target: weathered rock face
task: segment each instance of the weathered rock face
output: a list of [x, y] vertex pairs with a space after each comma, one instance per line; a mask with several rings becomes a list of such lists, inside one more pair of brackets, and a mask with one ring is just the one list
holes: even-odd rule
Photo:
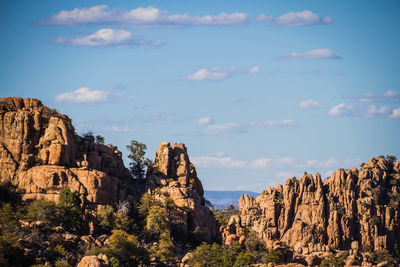
[[310, 175], [303, 176], [298, 181], [295, 177], [288, 179], [284, 186], [278, 185], [263, 191], [256, 199], [243, 195], [239, 201], [239, 216], [233, 217], [226, 228], [221, 229], [225, 240], [234, 238], [238, 239], [245, 230], [254, 230], [266, 243], [270, 248], [276, 238], [288, 245], [293, 246], [296, 252], [307, 254], [317, 251], [326, 252], [331, 249], [356, 250], [360, 248], [376, 250], [384, 248], [390, 250], [399, 245], [397, 241], [400, 237], [400, 161], [395, 163], [380, 157], [375, 157], [370, 160], [359, 170], [355, 168], [347, 170], [339, 169], [322, 183], [321, 176], [317, 173], [314, 177]]
[[110, 266], [109, 263], [109, 261], [106, 255], [101, 254], [97, 256], [87, 256], [83, 257], [81, 261], [78, 263], [77, 267], [106, 267]]
[[162, 142], [157, 149], [156, 156], [154, 163], [149, 167], [147, 175], [147, 187], [149, 193], [158, 197], [163, 202], [172, 201], [178, 208], [169, 217], [172, 226], [183, 228], [186, 233], [192, 231], [197, 227], [211, 238], [215, 236], [217, 231], [216, 226], [216, 221], [212, 212], [205, 205], [204, 192], [201, 182], [198, 178], [195, 168], [190, 161], [185, 144], [174, 144], [171, 146], [169, 142]]
[[40, 100], [11, 97], [0, 99], [0, 181], [10, 181], [23, 191], [23, 198], [44, 198], [57, 201], [59, 191], [66, 187], [81, 193], [83, 202], [89, 204], [111, 204], [130, 197], [127, 191], [132, 180], [128, 169], [124, 167], [120, 152], [115, 147], [94, 143], [93, 137], [81, 137], [75, 134], [71, 121], [67, 116], [43, 106]]

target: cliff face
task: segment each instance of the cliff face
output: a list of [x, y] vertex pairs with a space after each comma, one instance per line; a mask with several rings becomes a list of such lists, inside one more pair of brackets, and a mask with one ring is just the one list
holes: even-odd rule
[[303, 176], [298, 181], [295, 177], [288, 179], [284, 186], [280, 185], [263, 191], [256, 199], [242, 195], [239, 201], [239, 215], [231, 218], [228, 227], [221, 229], [225, 242], [235, 238], [239, 239], [246, 230], [254, 230], [265, 242], [268, 247], [273, 248], [274, 241], [279, 240], [294, 248], [296, 252], [306, 254], [319, 251], [326, 252], [331, 249], [348, 250], [362, 247], [376, 250], [385, 248], [390, 250], [399, 245], [397, 240], [400, 240], [400, 161], [395, 163], [382, 158], [375, 157], [370, 160], [359, 170], [355, 168], [347, 170], [339, 169], [322, 183], [321, 177], [318, 173], [314, 176], [310, 175]]
[[128, 169], [124, 167], [121, 152], [114, 146], [94, 143], [93, 136], [82, 137], [76, 134], [69, 118], [43, 105], [40, 100], [11, 97], [0, 99], [0, 182], [11, 181], [22, 193], [23, 199], [46, 199], [57, 201], [61, 189], [66, 188], [80, 193], [83, 204], [93, 206], [109, 204], [113, 205], [119, 201], [135, 199], [139, 199], [145, 189], [157, 197], [163, 202], [171, 202], [179, 208], [170, 213], [170, 222], [174, 227], [178, 225], [178, 230], [188, 233], [192, 231], [197, 227], [211, 238], [216, 235], [216, 224], [213, 214], [205, 205], [202, 185], [197, 176], [195, 168], [190, 162], [185, 145], [181, 144], [170, 146], [168, 142], [161, 143], [157, 151], [155, 161], [149, 168], [146, 180], [133, 179]]
[[40, 100], [9, 97], [0, 100], [0, 181], [10, 181], [22, 191], [24, 199], [35, 199], [44, 198], [57, 201], [59, 191], [63, 188], [67, 187], [80, 193], [84, 204], [110, 204], [130, 198], [127, 190], [132, 180], [128, 170], [124, 167], [120, 152], [114, 147], [109, 145], [95, 144], [92, 136], [82, 137], [75, 134], [71, 121], [67, 116], [43, 106]]
[[183, 231], [187, 234], [197, 228], [208, 235], [210, 239], [215, 237], [217, 231], [216, 226], [216, 221], [212, 212], [205, 205], [204, 192], [201, 182], [198, 178], [195, 168], [190, 161], [185, 144], [174, 144], [171, 146], [169, 142], [162, 142], [157, 149], [156, 156], [154, 163], [149, 167], [147, 175], [147, 187], [150, 194], [154, 195], [162, 202], [172, 201], [177, 208], [173, 210], [169, 217], [173, 232], [177, 230]]

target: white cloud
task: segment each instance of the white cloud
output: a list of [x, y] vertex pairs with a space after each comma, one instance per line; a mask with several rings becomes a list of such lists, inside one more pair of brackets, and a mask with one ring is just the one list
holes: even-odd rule
[[292, 158], [288, 157], [281, 157], [283, 158], [279, 158], [275, 160], [276, 163], [282, 165], [292, 164], [296, 161]]
[[219, 71], [213, 71], [206, 69], [201, 69], [195, 73], [184, 78], [184, 79], [192, 81], [216, 81], [224, 79], [228, 77], [228, 73]]
[[400, 92], [392, 90], [389, 90], [382, 94], [367, 93], [360, 95], [360, 96], [358, 100], [360, 102], [366, 103], [371, 102], [398, 102], [400, 99]]
[[124, 30], [116, 30], [108, 28], [103, 28], [92, 34], [87, 36], [81, 37], [68, 38], [60, 37], [52, 41], [55, 43], [73, 46], [82, 46], [103, 47], [107, 47], [116, 46], [120, 47], [127, 46], [145, 46], [143, 45], [151, 46], [160, 45], [162, 42], [154, 42], [134, 39], [132, 33]]
[[258, 66], [254, 66], [249, 69], [249, 73], [258, 73], [260, 71], [260, 67]]
[[307, 10], [299, 12], [290, 12], [282, 15], [277, 18], [272, 17], [264, 14], [260, 14], [256, 19], [256, 21], [263, 22], [270, 22], [275, 25], [286, 26], [297, 26], [314, 25], [329, 24], [333, 23], [333, 19], [330, 17], [326, 17], [324, 18], [318, 14], [312, 12]]
[[291, 126], [295, 126], [296, 124], [297, 123], [293, 120], [291, 119], [285, 119], [287, 120], [275, 121], [270, 121], [260, 122], [256, 122], [252, 123], [252, 126], [259, 127], [276, 127]]
[[203, 156], [201, 157], [193, 157], [192, 156], [191, 161], [196, 167], [201, 168], [207, 169], [208, 168], [242, 168], [245, 166], [245, 162], [232, 159], [231, 157], [221, 157], [207, 156]]
[[366, 97], [362, 97], [357, 101], [364, 103], [374, 102], [373, 101], [373, 99], [371, 98]]
[[366, 116], [369, 117], [373, 117], [377, 115], [386, 115], [390, 113], [391, 112], [391, 108], [387, 106], [383, 106], [379, 108], [378, 108], [374, 105], [370, 105], [367, 110], [366, 112]]
[[352, 105], [348, 105], [345, 103], [341, 103], [331, 108], [328, 112], [329, 115], [334, 116], [345, 115], [343, 114], [349, 113], [347, 112], [353, 108], [353, 106]]
[[97, 103], [109, 101], [125, 101], [135, 99], [136, 97], [132, 95], [126, 95], [114, 94], [106, 91], [98, 90], [93, 90], [86, 87], [82, 87], [71, 92], [67, 92], [55, 95], [55, 101], [59, 102], [80, 103]]
[[230, 123], [220, 124], [208, 125], [206, 129], [204, 130], [204, 134], [214, 136], [233, 136], [239, 134], [244, 133], [247, 131], [242, 126], [236, 123]]
[[196, 121], [197, 124], [208, 124], [213, 123], [214, 120], [210, 117], [206, 117], [202, 118]]
[[362, 161], [358, 159], [345, 159], [341, 160], [337, 158], [333, 157], [330, 158], [326, 160], [307, 160], [303, 163], [298, 163], [299, 167], [301, 166], [301, 168], [306, 169], [307, 167], [320, 169], [324, 169], [329, 168], [329, 169], [338, 168], [348, 168], [359, 165], [359, 163]]
[[136, 130], [126, 127], [112, 126], [111, 127], [105, 128], [105, 131], [109, 132], [118, 133], [130, 133], [136, 131]]
[[[385, 105], [381, 106], [371, 105], [367, 106], [363, 105], [354, 106], [353, 104], [349, 105], [345, 103], [341, 103], [331, 108], [328, 112], [329, 115], [334, 116], [339, 116], [343, 115], [350, 116], [358, 116], [368, 118], [374, 118], [378, 117], [383, 118], [397, 118], [399, 111], [389, 106]], [[375, 98], [375, 95], [371, 94], [369, 96], [364, 94], [364, 97], [368, 97]], [[365, 102], [373, 102], [371, 101], [362, 101]]]
[[324, 178], [331, 175], [334, 169], [343, 168], [347, 169], [353, 167], [358, 167], [362, 160], [353, 158], [343, 159], [332, 157], [325, 160], [317, 160], [313, 159], [307, 160], [299, 160], [289, 157], [274, 158], [262, 157], [252, 160], [247, 161], [233, 158], [222, 154], [215, 156], [204, 156], [191, 158], [192, 161], [196, 168], [203, 169], [232, 169], [244, 171], [258, 171], [269, 170], [277, 173], [277, 177], [286, 179], [297, 175], [302, 176], [305, 171], [318, 172], [322, 173]]
[[400, 94], [400, 92], [398, 92], [391, 90], [387, 90], [389, 91], [385, 92], [384, 96], [386, 97], [390, 97], [399, 96]]
[[400, 106], [399, 108], [393, 109], [391, 115], [390, 114], [389, 118], [396, 119], [400, 119]]
[[319, 101], [311, 100], [313, 99], [310, 99], [302, 101], [299, 105], [300, 108], [320, 108], [324, 107]]
[[271, 158], [261, 158], [257, 159], [250, 163], [250, 167], [254, 169], [265, 169], [272, 160]]
[[317, 49], [304, 52], [296, 52], [294, 51], [288, 54], [282, 56], [281, 59], [296, 60], [306, 60], [327, 59], [340, 59], [341, 57], [335, 54], [331, 49], [327, 48], [322, 48], [324, 49]]
[[168, 12], [151, 6], [147, 7], [141, 7], [129, 10], [111, 9], [106, 5], [99, 5], [88, 8], [77, 8], [73, 10], [64, 10], [50, 17], [39, 22], [39, 23], [43, 25], [70, 26], [83, 25], [114, 25], [138, 27], [181, 26], [204, 25], [241, 25], [248, 22], [248, 18], [247, 14], [238, 12], [230, 14], [224, 13], [217, 15], [192, 16], [188, 14], [169, 14]]
[[58, 102], [84, 103], [92, 103], [103, 102], [107, 101], [110, 95], [110, 93], [105, 91], [97, 90], [92, 90], [86, 87], [83, 87], [70, 92], [63, 93], [56, 95], [55, 100]]
[[248, 69], [238, 69], [237, 67], [231, 66], [232, 67], [218, 68], [215, 67], [206, 69], [201, 69], [196, 72], [195, 73], [182, 78], [184, 80], [188, 80], [197, 82], [204, 81], [217, 81], [225, 79], [229, 77], [234, 74], [247, 74], [252, 73], [250, 74], [256, 73], [260, 71], [260, 67], [258, 66], [254, 66]]
[[319, 160], [307, 160], [306, 163], [307, 166], [314, 166], [318, 164], [319, 162]]

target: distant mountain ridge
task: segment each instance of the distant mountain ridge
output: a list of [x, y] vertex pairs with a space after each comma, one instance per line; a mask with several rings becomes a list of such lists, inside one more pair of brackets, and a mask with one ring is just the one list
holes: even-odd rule
[[231, 204], [235, 206], [235, 208], [238, 208], [238, 202], [242, 194], [243, 195], [247, 195], [256, 197], [261, 194], [260, 193], [249, 191], [223, 191], [209, 190], [205, 190], [204, 195], [204, 197], [212, 203], [215, 209], [223, 209], [227, 208]]

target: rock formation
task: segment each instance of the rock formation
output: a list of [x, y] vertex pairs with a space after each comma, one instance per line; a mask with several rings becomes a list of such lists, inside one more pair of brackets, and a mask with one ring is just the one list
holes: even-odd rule
[[0, 182], [11, 181], [22, 193], [23, 199], [46, 199], [57, 201], [61, 189], [66, 188], [80, 193], [83, 204], [93, 206], [109, 204], [113, 205], [124, 200], [138, 199], [144, 191], [146, 182], [149, 193], [162, 192], [159, 196], [162, 201], [172, 200], [180, 212], [171, 214], [171, 222], [174, 227], [181, 226], [186, 233], [193, 231], [196, 227], [207, 234], [210, 238], [216, 235], [216, 224], [213, 214], [205, 205], [202, 185], [197, 176], [194, 166], [190, 163], [185, 144], [175, 144], [171, 147], [168, 142], [161, 143], [157, 151], [155, 161], [149, 168], [146, 180], [132, 179], [128, 169], [124, 167], [121, 152], [114, 146], [94, 143], [94, 137], [90, 135], [82, 137], [76, 134], [70, 119], [66, 115], [62, 114], [43, 105], [40, 100], [14, 97], [0, 99]]
[[124, 167], [120, 152], [113, 146], [94, 143], [93, 136], [80, 137], [75, 131], [68, 117], [43, 105], [40, 100], [32, 99], [24, 99], [17, 97], [0, 98], [0, 181], [10, 181], [22, 191], [24, 199], [35, 199], [44, 198], [57, 201], [59, 191], [63, 188], [69, 188], [80, 193], [84, 204], [111, 204], [133, 197], [129, 191], [132, 179], [128, 169]]
[[198, 178], [195, 168], [190, 161], [185, 145], [181, 143], [172, 145], [168, 142], [162, 142], [157, 149], [156, 156], [154, 163], [149, 167], [147, 175], [147, 186], [149, 193], [156, 196], [163, 202], [172, 201], [177, 208], [174, 213], [169, 215], [171, 221], [173, 234], [177, 230], [183, 231], [187, 234], [188, 232], [193, 231], [197, 228], [208, 235], [210, 239], [215, 237], [217, 231], [216, 226], [216, 222], [213, 213], [205, 205], [204, 192], [201, 182]]
[[222, 227], [221, 229], [225, 243], [229, 243], [233, 239], [238, 240], [246, 231], [253, 230], [264, 240], [267, 247], [272, 248], [277, 240], [293, 247], [295, 252], [306, 255], [316, 252], [328, 252], [332, 250], [348, 250], [355, 253], [360, 250], [369, 251], [384, 249], [392, 250], [399, 247], [400, 233], [400, 161], [395, 163], [391, 160], [383, 157], [375, 157], [370, 160], [359, 170], [352, 168], [347, 170], [339, 169], [333, 173], [333, 175], [322, 182], [320, 174], [302, 176], [299, 180], [294, 177], [287, 180], [284, 186], [280, 185], [263, 191], [256, 199], [243, 194], [239, 201], [239, 215], [232, 217], [227, 227]]

